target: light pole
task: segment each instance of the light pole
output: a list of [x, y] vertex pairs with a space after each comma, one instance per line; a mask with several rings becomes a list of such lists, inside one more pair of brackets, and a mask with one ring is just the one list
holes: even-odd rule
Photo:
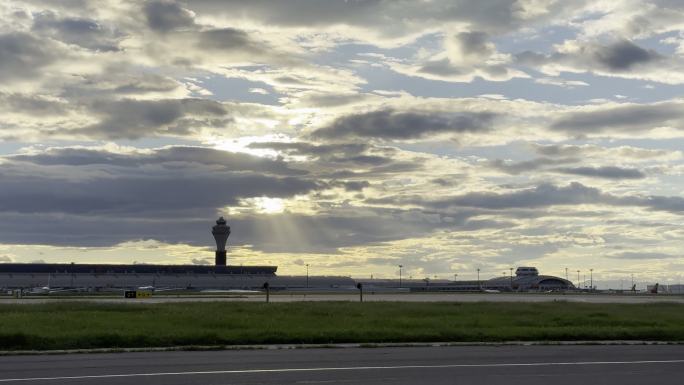
[[594, 291], [593, 290], [593, 269], [590, 269], [590, 290]]
[[512, 275], [513, 269], [512, 267], [509, 268], [510, 274], [510, 285], [512, 291], [513, 289], [513, 279]]
[[457, 279], [458, 274], [456, 273], [454, 273], [454, 281], [458, 280]]
[[402, 286], [402, 271], [403, 265], [399, 264], [401, 265], [398, 265], [399, 269], [399, 288], [403, 287]]
[[309, 265], [307, 262], [306, 267], [306, 288], [309, 288]]
[[481, 287], [480, 280], [480, 268], [477, 268], [477, 275], [478, 289], [482, 288]]
[[578, 284], [578, 288], [582, 289], [581, 288], [580, 274], [580, 270], [577, 270], [577, 276]]
[[568, 269], [566, 266], [565, 271], [566, 282], [568, 279]]

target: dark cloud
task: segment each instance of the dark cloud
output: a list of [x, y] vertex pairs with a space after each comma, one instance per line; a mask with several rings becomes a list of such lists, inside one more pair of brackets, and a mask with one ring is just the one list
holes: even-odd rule
[[118, 42], [123, 36], [123, 33], [118, 33], [112, 29], [104, 27], [95, 20], [84, 18], [76, 18], [72, 17], [62, 18], [57, 17], [53, 12], [47, 11], [35, 15], [32, 30], [39, 34], [49, 36], [65, 43], [77, 45], [87, 49], [99, 51], [119, 51]]
[[148, 136], [167, 135], [187, 135], [191, 133], [193, 128], [210, 127], [224, 127], [232, 122], [232, 117], [227, 116], [228, 111], [221, 103], [205, 99], [179, 99], [141, 100], [125, 99], [123, 100], [101, 100], [93, 102], [89, 107], [93, 114], [101, 118], [101, 122], [74, 131], [74, 133], [98, 138], [117, 139], [136, 139]]
[[17, 32], [15, 33], [0, 34], [0, 80], [7, 81], [33, 77], [39, 74], [42, 68], [52, 63], [57, 60], [57, 53], [53, 46], [47, 41], [38, 39], [32, 35], [25, 33]]
[[192, 2], [192, 7], [199, 12], [210, 14], [234, 15], [238, 14], [245, 18], [255, 19], [269, 25], [294, 26], [310, 26], [343, 23], [357, 24], [371, 21], [378, 12], [382, 10], [382, 1], [373, 0], [369, 1], [356, 1], [339, 3], [334, 1], [328, 2], [301, 0], [290, 1], [286, 3], [279, 1], [263, 1], [245, 2], [237, 0], [218, 1], [208, 0]]
[[593, 156], [603, 158], [615, 156], [639, 160], [670, 156], [674, 152], [669, 150], [653, 149], [627, 146], [611, 147], [604, 147], [593, 145], [558, 145], [554, 144], [546, 145], [532, 143], [531, 146], [535, 152], [541, 155], [557, 157], [589, 157]]
[[113, 92], [121, 94], [140, 94], [152, 92], [171, 92], [179, 87], [179, 83], [174, 80], [164, 76], [148, 73], [137, 76], [133, 76], [126, 78], [118, 79], [118, 84], [114, 87]]
[[464, 75], [468, 74], [473, 70], [470, 68], [465, 68], [453, 65], [449, 59], [443, 58], [445, 59], [431, 60], [421, 65], [418, 69], [419, 73], [434, 75], [443, 77], [447, 77]]
[[143, 10], [149, 27], [154, 30], [161, 32], [167, 32], [175, 30], [181, 30], [195, 27], [194, 16], [192, 12], [182, 7], [178, 3], [171, 1], [150, 1], [145, 4]]
[[390, 199], [387, 203], [411, 204], [433, 209], [464, 208], [471, 208], [493, 210], [502, 210], [551, 207], [549, 206], [593, 204], [612, 206], [623, 206], [642, 207], [649, 210], [670, 212], [679, 215], [684, 214], [684, 198], [676, 196], [631, 195], [619, 196], [603, 192], [597, 188], [589, 187], [577, 182], [573, 182], [565, 186], [558, 186], [550, 184], [541, 184], [533, 188], [525, 189], [502, 193], [484, 192], [476, 192], [433, 200], [414, 197], [403, 199]]
[[261, 53], [265, 48], [259, 43], [253, 41], [247, 33], [241, 30], [230, 28], [224, 28], [222, 29], [217, 29], [204, 31], [200, 33], [200, 46], [205, 49], [210, 50], [227, 50], [242, 51], [248, 53]]
[[627, 105], [615, 107], [598, 109], [591, 111], [574, 112], [561, 115], [550, 127], [555, 130], [582, 133], [597, 133], [609, 131], [646, 131], [660, 126], [673, 124], [680, 127], [684, 116], [684, 110], [681, 104], [668, 102], [648, 105]]
[[618, 40], [606, 45], [594, 43], [578, 42], [577, 47], [573, 47], [567, 52], [555, 52], [549, 55], [528, 51], [522, 52], [515, 55], [516, 61], [520, 64], [535, 67], [539, 66], [559, 64], [565, 66], [570, 66], [583, 71], [605, 71], [615, 73], [626, 73], [637, 69], [643, 66], [655, 64], [666, 59], [655, 51], [645, 49], [627, 40]]
[[212, 170], [235, 171], [252, 171], [277, 175], [285, 175], [290, 176], [307, 174], [307, 171], [293, 169], [281, 159], [271, 159], [258, 157], [243, 153], [236, 153], [201, 147], [192, 147], [174, 146], [143, 153], [125, 154], [114, 153], [103, 150], [83, 148], [52, 148], [37, 154], [12, 156], [8, 159], [48, 166], [54, 165], [83, 166], [104, 165], [122, 167], [138, 167], [146, 165], [163, 165], [172, 166], [177, 169], [181, 169], [183, 164], [190, 168], [194, 164], [213, 166]]
[[552, 156], [575, 157], [583, 153], [583, 147], [574, 145], [554, 145], [556, 144], [546, 145], [538, 144], [534, 143], [536, 144], [532, 144], [534, 151], [541, 155]]
[[0, 111], [16, 113], [20, 113], [37, 116], [48, 116], [63, 115], [68, 111], [68, 107], [67, 103], [48, 99], [40, 96], [34, 95], [15, 93], [8, 94], [0, 92]]
[[128, 175], [121, 173], [115, 177], [111, 175], [78, 180], [62, 177], [19, 176], [0, 172], [3, 182], [3, 188], [0, 192], [0, 212], [38, 213], [42, 212], [84, 214], [129, 215], [141, 216], [145, 213], [181, 211], [195, 209], [207, 213], [224, 206], [236, 205], [241, 198], [265, 196], [282, 198], [307, 193], [317, 188], [317, 184], [311, 181], [294, 177], [277, 177], [248, 173], [218, 172], [201, 174], [197, 171], [193, 174], [183, 170], [168, 170], [145, 174], [136, 174], [132, 172]]
[[[85, 148], [56, 148], [33, 154], [4, 156], [0, 171], [3, 187], [0, 191], [0, 242], [13, 243], [82, 246], [109, 246], [132, 240], [153, 239], [163, 242], [197, 245], [212, 245], [208, 227], [217, 213], [238, 205], [241, 199], [266, 196], [286, 198], [301, 194], [316, 196], [328, 189], [338, 187], [350, 192], [359, 192], [371, 185], [367, 180], [313, 180], [306, 174], [290, 167], [281, 160], [264, 159], [245, 154], [223, 153], [217, 150], [188, 147], [171, 147], [162, 149], [125, 154]], [[343, 207], [334, 204], [327, 210], [314, 215], [287, 213], [265, 215], [247, 214], [229, 218], [234, 231], [230, 241], [237, 245], [251, 245], [256, 249], [275, 252], [336, 252], [341, 247], [373, 244], [428, 234], [439, 229], [455, 229], [468, 230], [509, 226], [497, 221], [470, 220], [473, 210], [444, 214], [423, 210], [382, 209]], [[328, 190], [330, 200], [337, 198]]]
[[550, 62], [550, 58], [543, 54], [531, 51], [525, 51], [518, 53], [514, 56], [517, 63], [532, 66], [536, 66], [544, 64]]
[[663, 57], [653, 50], [647, 50], [642, 48], [627, 40], [622, 40], [596, 50], [594, 54], [596, 61], [606, 68], [613, 71], [625, 71], [630, 69], [636, 65], [652, 62], [660, 60]]
[[444, 178], [436, 178], [431, 180], [431, 182], [442, 187], [446, 187], [453, 186], [457, 184], [459, 184], [455, 181], [450, 179]]
[[383, 139], [392, 140], [418, 139], [432, 134], [474, 132], [485, 131], [489, 130], [496, 114], [487, 112], [464, 112], [458, 113], [419, 111], [397, 111], [390, 108], [376, 111], [345, 116], [336, 119], [331, 125], [318, 129], [311, 134], [315, 138], [336, 139], [349, 138]]
[[[553, 158], [541, 157], [530, 160], [512, 163], [505, 162], [501, 160], [496, 160], [489, 162], [489, 166], [498, 170], [515, 175], [522, 173], [540, 170], [564, 174], [575, 175], [609, 179], [639, 179], [647, 177], [644, 173], [636, 169], [630, 168], [624, 168], [613, 166], [591, 167], [548, 167], [572, 163], [576, 163], [580, 162], [580, 158]], [[558, 148], [554, 149], [544, 148], [542, 152], [554, 154], [559, 154], [563, 153], [570, 154], [579, 155], [580, 151], [574, 151], [568, 148], [561, 152]]]
[[[334, 26], [352, 26], [376, 31], [381, 36], [400, 37], [432, 28], [436, 25], [463, 22], [475, 29], [479, 28], [496, 31], [504, 31], [514, 27], [524, 20], [529, 20], [524, 6], [515, 0], [463, 1], [433, 1], [428, 8], [423, 3], [407, 0], [327, 1], [296, 0], [284, 2], [276, 0], [264, 1], [214, 0], [196, 0], [191, 3], [192, 9], [201, 14], [214, 14], [226, 17], [238, 14], [247, 19], [270, 25], [299, 28], [306, 27], [324, 28]], [[547, 6], [548, 15], [553, 15], [570, 6], [564, 2], [559, 2]], [[537, 17], [547, 17], [545, 13]]]
[[[229, 245], [248, 245], [254, 249], [269, 252], [335, 253], [342, 247], [379, 244], [396, 240], [424, 236], [440, 230], [467, 231], [485, 228], [498, 228], [511, 226], [504, 222], [470, 220], [471, 213], [443, 215], [415, 210], [398, 210], [377, 209], [359, 211], [339, 210], [332, 212], [320, 213], [316, 216], [288, 213], [248, 216], [226, 216], [232, 231]], [[44, 244], [62, 246], [111, 246], [122, 242], [151, 239], [168, 243], [181, 243], [207, 247], [208, 259], [212, 254], [213, 240], [209, 231], [216, 212], [194, 210], [185, 215], [163, 217], [144, 215], [122, 217], [109, 215], [80, 215], [48, 212], [26, 213], [0, 212], [0, 242], [14, 244]]]
[[318, 182], [307, 179], [304, 172], [290, 168], [280, 160], [268, 160], [245, 154], [224, 153], [216, 150], [184, 147], [172, 147], [145, 154], [124, 155], [83, 149], [56, 149], [40, 154], [5, 157], [0, 172], [4, 187], [0, 193], [0, 211], [27, 213], [61, 213], [85, 215], [104, 214], [114, 216], [130, 216], [141, 217], [148, 213], [153, 216], [171, 213], [186, 213], [190, 210], [212, 214], [217, 208], [237, 204], [240, 199], [263, 196], [284, 198], [299, 194], [305, 194], [323, 187]]
[[348, 191], [361, 191], [365, 188], [369, 187], [370, 183], [366, 181], [334, 181], [329, 184], [334, 187], [341, 187]]
[[509, 71], [504, 65], [470, 65], [466, 66], [460, 65], [456, 65], [447, 59], [441, 59], [437, 60], [432, 60], [420, 66], [418, 70], [419, 73], [427, 74], [442, 77], [447, 80], [452, 77], [466, 76], [474, 76], [475, 74], [474, 70], [478, 70], [494, 78], [502, 78], [508, 75]]
[[556, 168], [551, 171], [565, 174], [586, 176], [609, 179], [641, 179], [647, 177], [644, 173], [636, 169], [630, 168], [625, 168], [610, 166], [605, 166], [603, 167], [585, 167], [563, 168]]
[[106, 66], [102, 73], [83, 75], [80, 82], [71, 83], [64, 86], [60, 94], [61, 98], [69, 101], [72, 107], [86, 107], [93, 106], [97, 100], [100, 104], [112, 99], [118, 99], [123, 96], [133, 99], [142, 95], [147, 95], [155, 93], [162, 94], [170, 94], [177, 90], [184, 86], [180, 82], [170, 77], [146, 71], [141, 73], [124, 63], [113, 63]]
[[472, 31], [468, 32], [462, 32], [445, 39], [446, 58], [438, 56], [429, 60], [418, 67], [417, 72], [421, 74], [434, 75], [426, 77], [444, 80], [453, 80], [464, 81], [475, 76], [485, 77], [491, 80], [502, 80], [509, 76], [509, 69], [504, 64], [491, 64], [489, 59], [496, 53], [495, 45], [489, 41], [489, 34], [479, 31]]
[[676, 196], [654, 196], [650, 195], [648, 196], [637, 196], [623, 197], [617, 200], [617, 204], [624, 205], [631, 205], [645, 207], [652, 210], [660, 211], [664, 211], [676, 214], [680, 214], [684, 213], [684, 198]]
[[486, 57], [492, 54], [493, 52], [491, 48], [488, 44], [489, 40], [488, 34], [483, 32], [474, 31], [472, 32], [461, 32], [454, 37], [458, 42], [463, 52], [472, 55], [480, 57]]

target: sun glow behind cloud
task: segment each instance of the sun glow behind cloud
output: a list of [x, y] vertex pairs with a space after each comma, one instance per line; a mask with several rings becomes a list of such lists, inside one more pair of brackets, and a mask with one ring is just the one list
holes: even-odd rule
[[279, 198], [259, 197], [255, 198], [250, 198], [245, 201], [254, 208], [258, 213], [269, 214], [276, 214], [284, 212], [285, 208], [285, 204], [283, 199]]

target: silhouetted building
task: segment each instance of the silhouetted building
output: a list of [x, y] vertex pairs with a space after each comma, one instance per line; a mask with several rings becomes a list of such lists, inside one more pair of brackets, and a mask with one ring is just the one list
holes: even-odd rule
[[226, 264], [227, 256], [226, 258], [227, 253], [225, 248], [227, 240], [231, 232], [230, 227], [226, 225], [226, 221], [222, 216], [216, 221], [216, 225], [212, 227], [212, 234], [216, 242], [215, 263], [216, 266], [225, 266]]
[[536, 291], [565, 290], [573, 289], [576, 287], [569, 281], [559, 277], [544, 275], [540, 275], [536, 267], [518, 267], [514, 276], [504, 276], [491, 279], [484, 282], [485, 288], [489, 289], [511, 291]]
[[[540, 275], [535, 267], [518, 267], [515, 276], [506, 276], [483, 280], [464, 280], [456, 281], [440, 279], [404, 279], [401, 283], [401, 289], [407, 291], [454, 292], [468, 292], [492, 290], [501, 291], [538, 291], [561, 290], [571, 290], [576, 287], [570, 281], [554, 276]], [[394, 289], [399, 288], [399, 279], [362, 279], [357, 281], [362, 282], [367, 291], [375, 290]]]

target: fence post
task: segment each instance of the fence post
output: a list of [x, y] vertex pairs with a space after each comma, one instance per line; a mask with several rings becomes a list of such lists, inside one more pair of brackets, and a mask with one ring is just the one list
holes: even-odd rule
[[357, 283], [356, 287], [359, 289], [360, 301], [361, 302], [363, 302], [363, 287], [361, 283]]
[[270, 301], [270, 286], [268, 282], [265, 282], [263, 285], [263, 287], [266, 291], [266, 303], [269, 303]]

